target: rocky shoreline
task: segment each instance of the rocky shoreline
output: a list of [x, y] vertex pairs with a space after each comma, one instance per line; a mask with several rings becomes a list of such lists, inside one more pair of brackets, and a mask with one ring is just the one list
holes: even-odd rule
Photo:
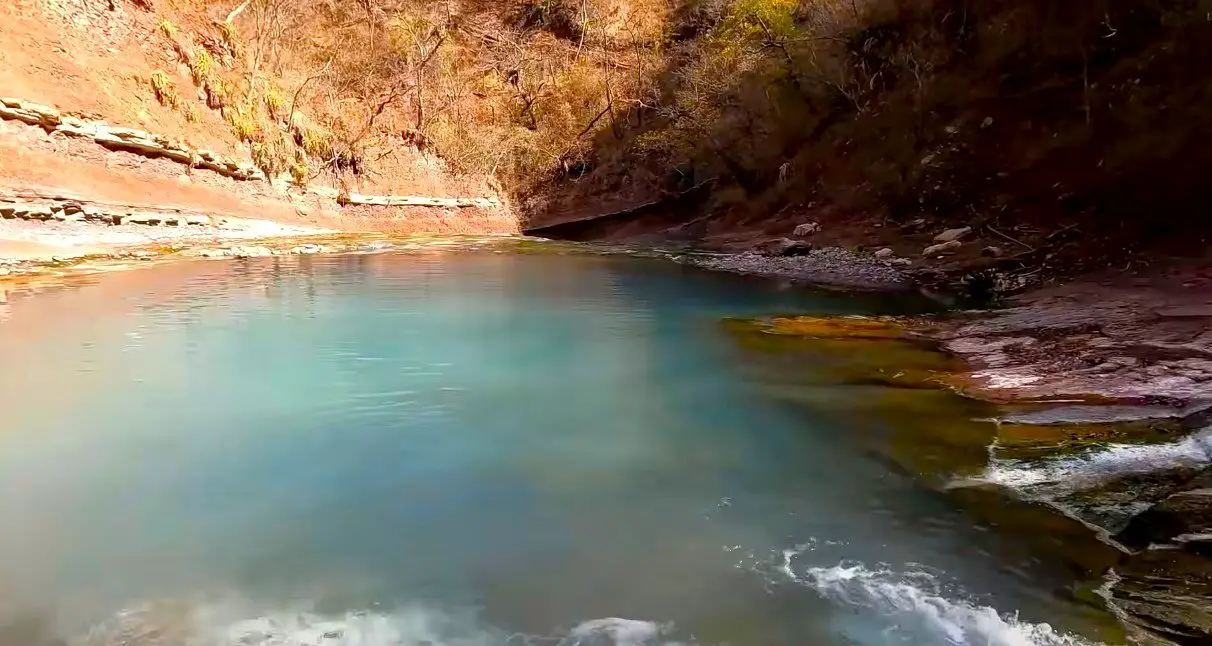
[[[962, 360], [966, 367], [949, 374], [894, 367], [849, 375], [863, 383], [878, 382], [894, 388], [948, 388], [1001, 409], [983, 473], [957, 479], [957, 487], [993, 488], [1027, 504], [1045, 504], [1088, 527], [1116, 552], [1105, 571], [1107, 601], [1155, 643], [1212, 644], [1212, 421], [1212, 272], [1190, 266], [1146, 276], [1092, 276], [1057, 287], [1012, 297], [1004, 308], [888, 321], [821, 319], [775, 321], [773, 332], [817, 340], [813, 343], [909, 343]], [[774, 254], [750, 252], [695, 261], [707, 268], [822, 285], [894, 290], [913, 288], [912, 274], [873, 257], [841, 249], [815, 249], [784, 256], [785, 243]], [[838, 359], [848, 365], [865, 365], [857, 354]]]

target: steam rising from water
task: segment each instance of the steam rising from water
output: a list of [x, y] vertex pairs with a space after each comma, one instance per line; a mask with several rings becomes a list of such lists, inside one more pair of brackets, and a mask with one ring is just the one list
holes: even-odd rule
[[507, 632], [484, 625], [467, 615], [450, 615], [428, 607], [415, 606], [388, 613], [361, 611], [330, 615], [301, 610], [282, 610], [258, 614], [249, 603], [226, 601], [193, 606], [180, 602], [157, 602], [121, 612], [74, 642], [73, 646], [513, 646], [681, 646], [663, 639], [673, 625], [622, 618], [605, 618], [586, 621], [563, 633], [551, 635], [532, 635]]

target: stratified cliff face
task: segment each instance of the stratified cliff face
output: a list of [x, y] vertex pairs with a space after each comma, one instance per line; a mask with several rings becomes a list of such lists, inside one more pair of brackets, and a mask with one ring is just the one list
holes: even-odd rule
[[[1040, 0], [869, 0], [831, 3], [782, 0], [741, 0], [731, 2], [686, 2], [670, 15], [670, 39], [659, 97], [616, 118], [617, 127], [597, 133], [592, 158], [530, 194], [524, 203], [535, 226], [621, 211], [675, 195], [714, 177], [713, 199], [692, 208], [648, 208], [630, 218], [616, 216], [598, 235], [659, 234], [712, 246], [742, 249], [815, 221], [821, 228], [812, 241], [891, 249], [935, 269], [991, 267], [1021, 273], [1079, 272], [1140, 262], [1135, 253], [1203, 254], [1209, 221], [1202, 216], [1202, 178], [1212, 150], [1212, 27], [1199, 3], [1125, 1], [1059, 4]], [[974, 229], [958, 248], [920, 259], [939, 231], [967, 226]]]
[[[285, 35], [264, 33], [267, 3], [249, 3], [229, 23], [227, 3], [48, 0], [25, 0], [0, 7], [0, 179], [0, 201], [18, 206], [51, 203], [104, 205], [107, 211], [130, 213], [172, 210], [344, 230], [386, 230], [399, 233], [511, 233], [520, 227], [511, 209], [485, 174], [459, 173], [438, 155], [386, 131], [394, 123], [382, 114], [364, 113], [364, 98], [352, 94], [344, 101], [326, 75], [300, 62], [276, 59], [268, 54]], [[343, 115], [356, 125], [358, 140], [334, 127]], [[321, 107], [311, 100], [318, 88], [326, 92]], [[349, 201], [379, 204], [346, 208]]]

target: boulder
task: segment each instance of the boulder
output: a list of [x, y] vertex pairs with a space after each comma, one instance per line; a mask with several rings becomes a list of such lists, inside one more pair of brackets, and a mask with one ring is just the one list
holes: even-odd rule
[[874, 253], [875, 258], [885, 259], [890, 258], [894, 255], [894, 251], [890, 248], [882, 248]]
[[933, 240], [936, 243], [945, 243], [960, 240], [972, 232], [972, 227], [960, 227], [962, 228], [948, 229], [936, 235]]
[[762, 255], [780, 257], [805, 255], [811, 252], [812, 248], [811, 243], [784, 238], [771, 241], [760, 246], [758, 250]]
[[29, 205], [17, 216], [23, 219], [44, 220], [50, 220], [53, 214], [51, 207], [43, 205]]
[[817, 233], [821, 231], [821, 226], [816, 222], [808, 222], [796, 226], [793, 232], [793, 236], [804, 237], [809, 236]]
[[1172, 494], [1147, 510], [1132, 518], [1124, 529], [1115, 536], [1117, 540], [1127, 546], [1143, 550], [1152, 544], [1163, 544], [1206, 543], [1205, 547], [1212, 544], [1212, 488], [1201, 487]]
[[929, 246], [924, 249], [922, 253], [923, 256], [931, 256], [943, 253], [949, 253], [961, 247], [962, 243], [957, 240], [952, 240]]
[[56, 108], [23, 101], [18, 99], [4, 97], [0, 99], [0, 117], [10, 119], [20, 120], [33, 125], [37, 125], [52, 129], [60, 123], [61, 115]]
[[1000, 247], [994, 246], [985, 246], [981, 251], [981, 255], [986, 257], [990, 257], [997, 258], [1003, 256], [1003, 251]]

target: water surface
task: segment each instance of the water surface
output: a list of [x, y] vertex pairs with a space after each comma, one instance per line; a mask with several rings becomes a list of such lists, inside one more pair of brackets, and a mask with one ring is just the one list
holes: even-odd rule
[[[49, 643], [395, 645], [700, 643], [745, 645], [1064, 644], [1117, 639], [1115, 621], [1087, 591], [1091, 575], [1002, 531], [908, 463], [889, 458], [891, 444], [932, 441], [855, 405], [839, 415], [830, 402], [875, 402], [882, 394], [819, 382], [808, 402], [777, 395], [753, 371], [760, 359], [740, 346], [721, 320], [789, 313], [872, 313], [901, 307], [879, 299], [825, 295], [691, 269], [658, 260], [582, 254], [523, 254], [504, 249], [187, 263], [97, 277], [60, 290], [10, 299], [0, 326], [0, 519], [1, 645]], [[907, 408], [892, 417], [932, 428], [930, 417]], [[813, 362], [803, 358], [794, 370], [813, 372]]]

